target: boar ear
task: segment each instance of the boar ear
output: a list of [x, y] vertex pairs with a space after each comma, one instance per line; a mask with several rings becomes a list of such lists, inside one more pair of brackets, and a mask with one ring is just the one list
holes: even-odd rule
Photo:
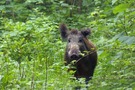
[[68, 32], [67, 28], [65, 24], [61, 24], [60, 26], [60, 30], [61, 36], [64, 40], [65, 38], [66, 40]]
[[82, 30], [81, 32], [83, 35], [85, 37], [91, 34], [91, 30], [89, 29], [85, 29], [87, 30]]

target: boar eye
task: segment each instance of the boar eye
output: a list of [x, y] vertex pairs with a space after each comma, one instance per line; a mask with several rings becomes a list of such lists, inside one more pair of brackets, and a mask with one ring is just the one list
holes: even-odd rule
[[84, 41], [80, 38], [78, 42], [80, 43]]
[[68, 38], [68, 42], [71, 42], [70, 38], [69, 40]]

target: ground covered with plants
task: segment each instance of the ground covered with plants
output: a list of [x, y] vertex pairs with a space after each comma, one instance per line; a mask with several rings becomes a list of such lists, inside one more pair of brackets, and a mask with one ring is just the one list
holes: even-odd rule
[[63, 42], [60, 35], [59, 27], [60, 23], [65, 23], [68, 27], [73, 28], [79, 29], [86, 28], [91, 28], [92, 32], [91, 36], [88, 38], [93, 41], [97, 48], [98, 54], [98, 64], [95, 70], [94, 76], [87, 86], [88, 86], [88, 90], [135, 90], [135, 27], [135, 5], [134, 0], [1, 0], [0, 3], [0, 90], [73, 90], [77, 86], [82, 86], [81, 90], [86, 90], [86, 86], [83, 77], [78, 81], [73, 79], [72, 72], [68, 73], [67, 71], [68, 67], [64, 65], [64, 61], [63, 59], [66, 42]]

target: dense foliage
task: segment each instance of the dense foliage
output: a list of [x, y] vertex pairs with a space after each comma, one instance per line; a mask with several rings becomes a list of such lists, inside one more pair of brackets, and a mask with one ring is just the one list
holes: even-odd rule
[[98, 55], [98, 64], [95, 71], [93, 79], [88, 84], [89, 90], [135, 90], [135, 27], [135, 5], [134, 0], [1, 0], [0, 3], [0, 90], [10, 90], [8, 89], [17, 90], [55, 90], [72, 90], [76, 86], [81, 85], [83, 90], [85, 89], [85, 84], [83, 78], [78, 81], [73, 79], [72, 74], [73, 72], [67, 73], [68, 66], [64, 66], [63, 54], [64, 56], [64, 50], [66, 43], [62, 41], [60, 37], [59, 26], [60, 23], [65, 23], [71, 28], [75, 28], [79, 29], [84, 28], [91, 28], [92, 32], [91, 36], [89, 37], [94, 43], [97, 47]]

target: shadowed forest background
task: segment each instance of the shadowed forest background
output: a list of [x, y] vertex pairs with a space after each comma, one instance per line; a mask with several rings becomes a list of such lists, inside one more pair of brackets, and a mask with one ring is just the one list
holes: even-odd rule
[[89, 90], [135, 90], [135, 4], [134, 0], [1, 0], [0, 3], [0, 90], [72, 90], [76, 86], [80, 85], [82, 88], [82, 90], [85, 90], [85, 83], [83, 77], [78, 81], [74, 80], [73, 73], [75, 72], [67, 72], [68, 66], [64, 66], [64, 60], [63, 60], [66, 43], [61, 40], [59, 28], [60, 23], [64, 23], [70, 28], [82, 29], [85, 28], [91, 28], [92, 32], [91, 36], [87, 37], [96, 45], [98, 53], [98, 64], [95, 70], [93, 78], [87, 86]]

